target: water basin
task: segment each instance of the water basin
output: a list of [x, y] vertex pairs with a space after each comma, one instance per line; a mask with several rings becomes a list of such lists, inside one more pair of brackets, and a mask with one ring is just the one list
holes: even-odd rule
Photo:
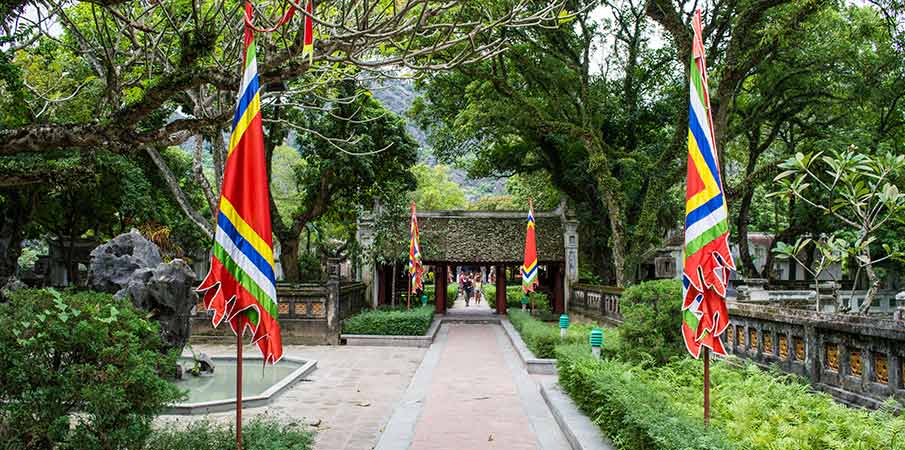
[[[174, 382], [179, 388], [188, 391], [188, 398], [182, 403], [171, 405], [165, 414], [202, 414], [234, 410], [236, 398], [236, 359], [232, 357], [212, 357], [215, 368], [214, 374], [196, 377], [186, 372], [185, 379]], [[243, 409], [267, 405], [275, 397], [299, 381], [316, 368], [316, 361], [284, 357], [275, 365], [263, 366], [263, 358], [243, 358]], [[192, 367], [194, 362], [189, 358], [182, 358], [180, 362], [186, 370]]]

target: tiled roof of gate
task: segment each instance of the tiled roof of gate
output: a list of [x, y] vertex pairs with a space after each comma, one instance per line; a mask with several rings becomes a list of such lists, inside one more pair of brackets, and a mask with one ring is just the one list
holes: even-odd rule
[[[473, 263], [521, 263], [523, 259], [527, 217], [527, 212], [436, 211], [418, 212], [421, 249], [425, 262]], [[540, 262], [553, 262], [565, 260], [562, 217], [558, 211], [535, 213], [538, 258]], [[405, 247], [392, 252], [383, 252], [386, 256], [392, 253], [401, 254], [408, 254], [408, 220], [405, 219], [398, 242], [403, 242]]]

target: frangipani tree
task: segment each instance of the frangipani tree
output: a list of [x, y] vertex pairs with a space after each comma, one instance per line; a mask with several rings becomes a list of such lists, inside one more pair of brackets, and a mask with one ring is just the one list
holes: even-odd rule
[[[889, 153], [870, 155], [851, 145], [846, 151], [827, 154], [820, 152], [809, 154], [798, 153], [780, 165], [783, 170], [774, 180], [778, 185], [773, 195], [794, 196], [811, 207], [839, 221], [845, 227], [832, 234], [836, 237], [842, 233], [854, 234], [854, 238], [849, 240], [830, 239], [847, 254], [853, 256], [858, 268], [855, 279], [863, 269], [869, 281], [867, 293], [859, 312], [864, 314], [868, 312], [880, 286], [880, 279], [876, 270], [876, 265], [888, 259], [901, 257], [903, 253], [899, 242], [879, 242], [880, 232], [894, 221], [903, 221], [902, 215], [905, 211], [905, 195], [898, 186], [905, 176], [905, 155]], [[879, 247], [883, 249], [883, 256], [871, 252]]]

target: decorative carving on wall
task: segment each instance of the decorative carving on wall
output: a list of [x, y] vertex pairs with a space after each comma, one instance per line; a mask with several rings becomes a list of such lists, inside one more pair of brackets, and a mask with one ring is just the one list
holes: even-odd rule
[[805, 357], [805, 349], [803, 339], [800, 337], [793, 337], [794, 349], [795, 355], [795, 359], [799, 361], [804, 361]]
[[734, 340], [734, 327], [730, 325], [727, 329], [727, 341], [730, 345], [733, 344]]
[[827, 343], [829, 344], [825, 344], [825, 362], [824, 366], [829, 369], [838, 372], [839, 368], [838, 352], [839, 352], [837, 344], [831, 344]]
[[773, 345], [772, 333], [769, 332], [765, 332], [763, 337], [764, 349], [763, 348], [764, 353], [773, 354], [774, 350]]
[[779, 354], [781, 359], [786, 361], [789, 357], [788, 344], [788, 338], [784, 335], [779, 335]]
[[749, 337], [750, 347], [752, 351], [756, 351], [758, 346], [758, 334], [756, 329], [750, 329], [749, 332]]
[[288, 314], [289, 312], [289, 303], [281, 302], [279, 303], [278, 304], [278, 311], [280, 315]]
[[737, 330], [738, 342], [738, 347], [742, 349], [746, 348], [745, 347], [745, 342], [744, 327], [742, 326], [738, 326], [736, 332]]
[[862, 374], [862, 370], [861, 351], [851, 351], [850, 354], [850, 371], [852, 375], [856, 376], [860, 376]]
[[885, 384], [888, 384], [889, 380], [888, 366], [887, 359], [886, 355], [882, 353], [874, 353], [874, 371], [875, 377], [877, 382]]

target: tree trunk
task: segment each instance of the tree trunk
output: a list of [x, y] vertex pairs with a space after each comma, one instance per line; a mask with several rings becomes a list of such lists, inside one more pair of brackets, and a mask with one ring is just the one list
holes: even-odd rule
[[15, 275], [18, 268], [18, 259], [21, 255], [22, 250], [21, 245], [24, 238], [24, 230], [31, 212], [30, 205], [26, 204], [23, 194], [16, 191], [7, 195], [8, 206], [3, 212], [0, 222], [0, 286], [4, 285], [7, 279]]
[[610, 222], [613, 259], [615, 270], [616, 287], [624, 287], [628, 277], [626, 265], [626, 258], [625, 254], [626, 248], [626, 233], [622, 216], [621, 206], [616, 199], [607, 198], [607, 212]]
[[[747, 189], [744, 193], [740, 201], [736, 225], [739, 254], [742, 264], [742, 271], [745, 277], [752, 278], [761, 278], [762, 274], [757, 269], [749, 247], [748, 236], [748, 225], [750, 213], [750, 209], [754, 193], [754, 189]], [[765, 272], [767, 267], [765, 264]]]
[[[876, 296], [879, 289], [880, 279], [877, 275], [873, 267], [872, 263], [869, 262], [864, 265], [865, 273], [868, 279], [869, 283], [868, 289], [865, 296], [864, 303], [860, 305], [859, 312], [861, 314], [868, 314], [874, 299]], [[864, 253], [868, 261], [870, 261], [869, 249], [865, 249]]]
[[301, 281], [299, 262], [299, 250], [300, 240], [297, 236], [292, 238], [281, 235], [280, 240], [281, 250], [280, 259], [283, 271], [285, 281], [291, 283], [297, 283]]

